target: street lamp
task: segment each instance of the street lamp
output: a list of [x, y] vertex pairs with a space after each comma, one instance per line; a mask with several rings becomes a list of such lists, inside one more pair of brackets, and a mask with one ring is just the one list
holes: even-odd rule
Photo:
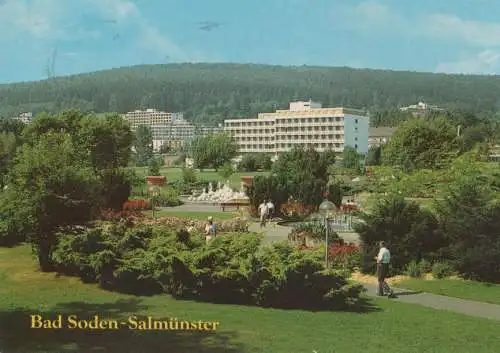
[[153, 219], [156, 220], [155, 207], [155, 199], [159, 196], [160, 192], [160, 191], [159, 187], [155, 186], [151, 188], [151, 195], [152, 195], [151, 199], [151, 203], [152, 209]]
[[329, 227], [329, 218], [331, 214], [336, 208], [335, 204], [327, 199], [326, 199], [320, 204], [319, 209], [319, 213], [323, 216], [325, 227], [326, 232], [325, 239], [325, 266], [327, 270], [328, 268], [328, 249]]

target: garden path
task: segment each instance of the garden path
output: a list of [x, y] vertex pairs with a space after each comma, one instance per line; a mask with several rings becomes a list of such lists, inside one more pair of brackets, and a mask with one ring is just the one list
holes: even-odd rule
[[[399, 301], [409, 303], [420, 305], [440, 310], [446, 310], [471, 316], [480, 317], [497, 321], [500, 321], [500, 305], [479, 302], [449, 297], [426, 293], [421, 293], [398, 288], [394, 288], [397, 298], [389, 300]], [[282, 226], [272, 223], [261, 229], [258, 222], [250, 222], [249, 230], [253, 232], [263, 232], [265, 237], [263, 243], [266, 244], [287, 239], [288, 235], [291, 230], [291, 227]], [[186, 212], [220, 212], [220, 208], [212, 204], [186, 203], [178, 207], [168, 208], [173, 211]], [[364, 283], [363, 285], [367, 288], [367, 295], [375, 298], [377, 289], [375, 284]], [[351, 234], [341, 234], [348, 241], [356, 241], [355, 237]]]
[[[485, 303], [474, 301], [455, 298], [427, 293], [418, 292], [392, 287], [397, 297], [389, 300], [401, 301], [402, 302], [416, 304], [440, 310], [446, 310], [471, 316], [480, 317], [497, 321], [500, 321], [500, 305]], [[377, 285], [364, 283], [365, 288], [367, 288], [367, 295], [372, 297], [376, 296], [377, 290]]]

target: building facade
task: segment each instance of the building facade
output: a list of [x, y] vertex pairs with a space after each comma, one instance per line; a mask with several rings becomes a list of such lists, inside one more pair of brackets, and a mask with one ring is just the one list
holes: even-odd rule
[[368, 147], [369, 116], [362, 110], [343, 108], [322, 108], [321, 103], [310, 101], [290, 102], [289, 110], [278, 110], [273, 113], [260, 113], [257, 118], [247, 119], [230, 119], [224, 121], [224, 129], [233, 137], [239, 148], [240, 153], [272, 153], [276, 154], [288, 151], [297, 146], [312, 147], [319, 151], [333, 150], [340, 153], [349, 145], [361, 153], [367, 153]]
[[148, 109], [143, 111], [138, 110], [125, 114], [124, 117], [130, 123], [132, 131], [135, 132], [140, 125], [148, 126], [151, 130], [153, 138], [153, 148], [156, 152], [164, 145], [174, 148], [180, 148], [196, 136], [202, 136], [222, 130], [222, 127], [213, 127], [197, 126], [185, 120], [182, 113], [171, 113], [159, 111], [152, 109]]
[[371, 147], [378, 147], [387, 143], [390, 139], [396, 130], [396, 128], [390, 127], [370, 127], [369, 130], [368, 146]]
[[21, 122], [25, 124], [28, 124], [32, 122], [33, 118], [33, 116], [31, 112], [24, 112], [15, 117], [12, 117], [13, 120], [16, 120]]
[[442, 112], [445, 110], [444, 109], [437, 106], [427, 104], [427, 103], [422, 102], [418, 102], [417, 104], [404, 107], [401, 107], [400, 110], [402, 111], [411, 113], [413, 117], [425, 117], [429, 115], [430, 113], [435, 112]]

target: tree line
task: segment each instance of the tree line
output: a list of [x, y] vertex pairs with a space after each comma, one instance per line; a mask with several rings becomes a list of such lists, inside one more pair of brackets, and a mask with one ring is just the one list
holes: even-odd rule
[[449, 109], [459, 109], [494, 116], [498, 110], [500, 82], [495, 77], [439, 74], [362, 69], [319, 67], [289, 67], [243, 64], [168, 64], [164, 65], [147, 65], [115, 69], [34, 82], [0, 85], [0, 116], [12, 116], [24, 111], [57, 113], [69, 109], [98, 113], [113, 112], [123, 113], [140, 108], [154, 108], [170, 111], [183, 111], [190, 120], [207, 124], [218, 123], [227, 118], [256, 116], [259, 112], [268, 112], [287, 108], [289, 101], [311, 99], [322, 102], [324, 106], [344, 106], [370, 109], [375, 121], [383, 121], [393, 123], [394, 117], [403, 118], [405, 114], [398, 111], [397, 107], [413, 104], [420, 100]]

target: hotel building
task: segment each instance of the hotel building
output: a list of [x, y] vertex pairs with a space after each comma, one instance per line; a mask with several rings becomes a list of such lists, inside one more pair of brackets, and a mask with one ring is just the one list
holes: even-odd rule
[[368, 153], [368, 140], [369, 118], [365, 111], [345, 108], [322, 108], [321, 104], [313, 101], [290, 102], [289, 110], [278, 110], [273, 113], [260, 113], [257, 118], [245, 119], [230, 119], [224, 121], [224, 128], [234, 139], [239, 147], [239, 153], [277, 153], [289, 151], [296, 146], [313, 147], [319, 151], [331, 150], [341, 153], [347, 145], [356, 149], [361, 153]]
[[182, 113], [171, 113], [159, 111], [152, 109], [148, 109], [143, 111], [138, 110], [125, 114], [124, 118], [130, 123], [132, 131], [136, 131], [140, 125], [148, 126], [151, 130], [153, 138], [153, 148], [156, 152], [165, 144], [172, 148], [179, 148], [183, 146], [191, 139], [198, 135], [206, 135], [221, 130], [221, 128], [205, 127], [199, 127], [185, 120]]

